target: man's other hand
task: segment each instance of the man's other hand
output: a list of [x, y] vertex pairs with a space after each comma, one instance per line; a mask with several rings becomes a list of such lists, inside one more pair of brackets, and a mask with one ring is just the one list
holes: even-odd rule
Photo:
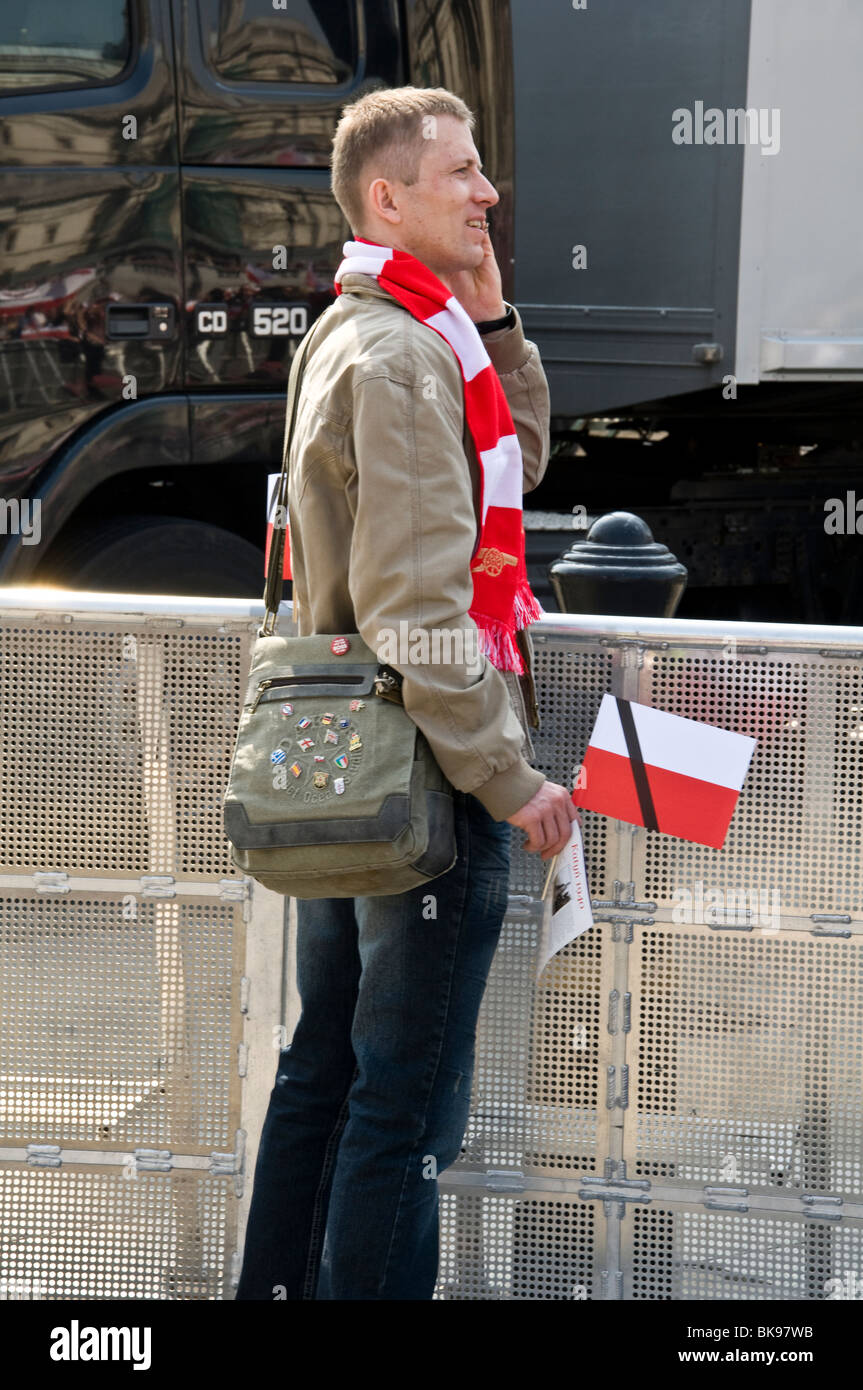
[[479, 265], [472, 269], [448, 273], [446, 283], [474, 323], [501, 318], [506, 312], [506, 305], [502, 297], [502, 278], [488, 231], [482, 237], [483, 258]]
[[569, 839], [571, 822], [577, 819], [581, 826], [581, 818], [571, 799], [570, 793], [561, 785], [546, 780], [528, 803], [507, 819], [509, 823], [525, 831], [529, 837], [522, 848], [529, 852], [539, 852], [545, 861], [564, 849]]

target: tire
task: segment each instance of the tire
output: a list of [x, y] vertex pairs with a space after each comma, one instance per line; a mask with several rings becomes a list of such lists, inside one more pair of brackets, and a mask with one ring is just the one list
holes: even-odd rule
[[212, 597], [261, 598], [264, 588], [264, 552], [241, 537], [217, 526], [184, 518], [140, 515], [90, 524], [57, 543], [34, 582], [61, 584], [65, 587], [103, 591]]

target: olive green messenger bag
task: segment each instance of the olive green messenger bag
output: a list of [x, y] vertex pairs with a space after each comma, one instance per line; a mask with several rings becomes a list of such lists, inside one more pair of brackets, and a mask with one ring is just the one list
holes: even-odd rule
[[276, 634], [281, 599], [287, 507], [289, 445], [296, 419], [300, 381], [312, 329], [301, 343], [289, 380], [286, 430], [264, 593], [265, 617], [257, 635], [223, 803], [225, 828], [233, 864], [265, 887], [299, 899], [395, 894], [423, 885], [451, 868], [456, 858], [452, 785], [442, 772], [423, 733], [403, 708], [400, 673], [382, 663], [357, 632], [291, 637]]

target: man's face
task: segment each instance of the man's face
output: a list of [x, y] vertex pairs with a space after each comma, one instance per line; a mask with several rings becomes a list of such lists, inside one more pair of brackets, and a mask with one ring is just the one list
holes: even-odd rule
[[393, 180], [382, 195], [381, 210], [387, 212], [385, 231], [378, 217], [368, 239], [388, 239], [383, 242], [414, 255], [439, 276], [476, 267], [483, 261], [483, 227], [486, 211], [500, 200], [497, 192], [482, 172], [479, 157], [468, 125], [452, 116], [439, 116], [425, 121], [431, 138], [424, 139], [417, 180], [412, 186]]

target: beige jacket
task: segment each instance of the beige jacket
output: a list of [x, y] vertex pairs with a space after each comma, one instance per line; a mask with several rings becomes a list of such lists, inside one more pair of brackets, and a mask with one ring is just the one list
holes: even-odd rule
[[[358, 631], [369, 646], [378, 651], [382, 629], [477, 629], [467, 613], [474, 593], [469, 566], [478, 531], [479, 467], [466, 424], [461, 370], [453, 350], [435, 331], [414, 318], [370, 276], [354, 273], [344, 276], [341, 296], [312, 329], [289, 459], [289, 511], [294, 613], [298, 635]], [[438, 660], [423, 665], [386, 659], [402, 674], [404, 706], [426, 737], [441, 768], [456, 788], [474, 794], [497, 821], [506, 819], [530, 800], [546, 778], [527, 761], [534, 756], [528, 726], [539, 728], [532, 674], [501, 673], [483, 656], [481, 675], [470, 663]], [[517, 312], [515, 326], [484, 335], [484, 342], [505, 391], [524, 457], [524, 491], [536, 488], [547, 467], [549, 448], [549, 393], [537, 348], [525, 340]], [[532, 653], [529, 640], [521, 643], [529, 673]]]

